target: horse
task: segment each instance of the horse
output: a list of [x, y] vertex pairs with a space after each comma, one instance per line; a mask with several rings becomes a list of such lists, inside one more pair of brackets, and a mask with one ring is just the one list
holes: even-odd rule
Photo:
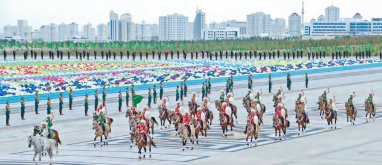
[[109, 118], [109, 123], [104, 124], [105, 128], [105, 131], [103, 131], [102, 125], [97, 122], [99, 121], [93, 121], [93, 125], [92, 129], [95, 130], [95, 135], [93, 145], [94, 143], [94, 147], [96, 147], [96, 141], [98, 137], [100, 137], [100, 141], [101, 143], [103, 142], [102, 140], [102, 136], [104, 136], [105, 140], [105, 141], [102, 146], [102, 143], [101, 146], [102, 147], [104, 145], [108, 145], [108, 138], [110, 138], [109, 134], [111, 133], [111, 125], [113, 121], [113, 119], [111, 118]]
[[242, 102], [243, 106], [247, 111], [247, 113], [250, 113], [251, 108], [250, 101], [245, 97], [243, 97]]
[[[252, 145], [253, 139], [254, 137], [255, 141], [255, 146], [257, 146], [257, 140], [259, 136], [260, 127], [258, 123], [259, 123], [259, 118], [258, 120], [257, 114], [254, 119], [255, 127], [252, 125], [250, 121], [247, 121], [247, 125], [246, 140], [247, 146], [251, 147], [253, 144]], [[251, 143], [248, 142], [248, 138], [251, 137]]]
[[284, 124], [282, 124], [282, 122], [277, 115], [274, 115], [273, 118], [273, 127], [275, 131], [275, 140], [277, 140], [276, 138], [277, 136], [277, 132], [279, 136], [279, 140], [282, 140], [281, 133], [282, 130], [284, 138], [285, 138], [287, 128], [290, 126], [289, 120], [288, 122], [287, 117], [287, 111], [284, 107], [283, 109], [282, 107], [281, 114], [284, 118]]
[[334, 113], [331, 112], [331, 110], [327, 109], [326, 111], [325, 109], [325, 117], [327, 121], [329, 129], [333, 129], [333, 119], [334, 121], [334, 129], [336, 129], [337, 113], [336, 111], [333, 111]]
[[320, 111], [320, 116], [323, 120], [323, 115], [324, 115], [327, 108], [327, 104], [326, 106], [324, 100], [321, 96], [319, 97], [318, 106], [319, 104], [318, 108]]
[[142, 159], [142, 148], [143, 148], [145, 153], [143, 154], [143, 158], [145, 158], [145, 155], [147, 151], [147, 148], [146, 148], [148, 145], [149, 153], [149, 158], [151, 158], [151, 146], [155, 147], [156, 149], [156, 146], [154, 142], [152, 137], [148, 134], [146, 134], [146, 138], [147, 142], [145, 143], [144, 139], [140, 133], [139, 134], [139, 130], [135, 130], [133, 134], [132, 133], [132, 138], [133, 136], [135, 140], [138, 148], [138, 155], [139, 153], [138, 159]]
[[172, 120], [172, 118], [175, 114], [175, 112], [171, 111], [167, 111], [167, 112], [166, 114], [164, 110], [162, 110], [162, 106], [160, 105], [158, 105], [159, 115], [159, 117], [161, 125], [161, 130], [163, 125], [164, 126], [166, 130], [168, 128], [165, 126], [166, 120], [169, 122], [169, 126], [168, 126], [169, 128], [172, 123], [171, 118]]
[[60, 144], [61, 146], [61, 141], [57, 130], [53, 129], [52, 128], [52, 132], [53, 136], [52, 134], [53, 140], [55, 140], [56, 155], [57, 153], [58, 155], [58, 145]]
[[354, 105], [354, 113], [351, 109], [351, 107], [346, 101], [345, 106], [347, 118], [347, 122], [349, 122], [353, 124], [354, 126], [355, 124], [355, 122], [357, 113], [357, 109]]
[[232, 116], [229, 121], [228, 118], [221, 113], [219, 115], [220, 120], [220, 124], [222, 129], [223, 134], [222, 135], [223, 137], [227, 137], [226, 131], [227, 133], [228, 131], [228, 125], [230, 125], [231, 126], [231, 130], [232, 132]]
[[[266, 108], [264, 104], [260, 104], [260, 110], [256, 115], [258, 118], [259, 119], [258, 122], [259, 125], [263, 124], [263, 116], [266, 111]], [[251, 112], [247, 113], [250, 114], [250, 113]]]
[[[191, 133], [190, 135], [185, 125], [181, 123], [180, 128], [178, 132], [179, 132], [180, 136], [182, 139], [182, 143], [183, 147], [182, 151], [185, 151], [185, 149], [189, 149], [193, 150], [194, 141], [195, 137], [194, 134], [195, 136], [195, 130], [194, 128], [190, 126], [191, 132]], [[192, 145], [190, 149], [187, 145], [186, 147], [187, 144], [187, 140], [188, 142], [189, 140]]]
[[[232, 131], [233, 122], [234, 124], [232, 116], [235, 116], [236, 122], [237, 123], [238, 123], [237, 116], [237, 106], [232, 104], [231, 104], [233, 108], [233, 111], [232, 109], [230, 114], [232, 121], [231, 129]], [[220, 110], [222, 106], [222, 102], [220, 100], [216, 100], [215, 102], [215, 106], [220, 113]], [[227, 107], [230, 107], [228, 104]]]
[[201, 135], [206, 137], [207, 135], [207, 127], [208, 127], [205, 121], [201, 121], [202, 122], [204, 126], [202, 130], [201, 125], [201, 123], [194, 118], [193, 120], [192, 118], [192, 123], [194, 127], [195, 137], [196, 144], [199, 144], [199, 135], [201, 132]]
[[375, 106], [374, 109], [372, 103], [373, 105], [373, 103], [366, 100], [365, 101], [365, 109], [366, 113], [365, 118], [366, 118], [366, 122], [368, 122], [368, 120], [367, 116], [369, 115], [369, 118], [374, 120], [372, 121], [375, 121], [375, 114], [376, 116]]
[[48, 153], [50, 160], [50, 165], [52, 165], [53, 149], [55, 145], [55, 141], [53, 139], [49, 139], [38, 136], [39, 131], [38, 126], [35, 126], [33, 135], [29, 136], [28, 139], [28, 147], [31, 148], [32, 144], [34, 149], [34, 154], [33, 161], [37, 164], [35, 161], [36, 156], [39, 155], [39, 161], [41, 161], [41, 157], [44, 151], [45, 151]]
[[301, 103], [297, 105], [296, 114], [296, 122], [298, 126], [299, 134], [297, 135], [305, 134], [305, 132], [307, 124], [308, 123], [306, 114], [303, 113], [304, 109], [304, 104], [301, 104]]

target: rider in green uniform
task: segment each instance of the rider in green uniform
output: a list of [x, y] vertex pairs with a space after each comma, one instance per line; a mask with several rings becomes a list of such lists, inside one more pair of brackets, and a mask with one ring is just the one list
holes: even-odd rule
[[367, 101], [371, 104], [373, 112], [374, 110], [375, 112], [375, 109], [373, 101], [374, 92], [372, 91], [373, 92], [369, 93], [369, 95], [367, 99]]
[[221, 90], [220, 100], [222, 104], [225, 100], [225, 95], [224, 90]]
[[350, 96], [347, 101], [347, 102], [350, 106], [353, 114], [355, 110], [354, 108], [353, 99], [355, 97], [355, 93], [354, 91], [352, 96], [351, 94]]
[[105, 117], [103, 113], [103, 111], [100, 111], [98, 118], [99, 125], [100, 124], [102, 127], [103, 132], [104, 132], [106, 128], [105, 127]]

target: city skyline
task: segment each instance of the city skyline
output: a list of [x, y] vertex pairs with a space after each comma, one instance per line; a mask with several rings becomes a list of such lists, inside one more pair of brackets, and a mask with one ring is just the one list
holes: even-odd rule
[[[272, 18], [283, 18], [287, 20], [289, 15], [293, 13], [301, 13], [301, 0], [291, 0], [286, 2], [279, 0], [270, 0], [266, 2], [261, 2], [257, 0], [235, 0], [237, 1], [199, 0], [191, 1], [185, 0], [161, 0], [160, 2], [148, 0], [139, 1], [135, 0], [114, 0], [106, 2], [98, 0], [82, 0], [78, 1], [70, 0], [65, 1], [53, 0], [2, 0], [0, 3], [0, 27], [15, 24], [18, 19], [26, 19], [33, 29], [38, 29], [40, 26], [52, 23], [58, 24], [63, 23], [67, 24], [74, 22], [80, 25], [84, 25], [90, 23], [96, 26], [101, 23], [106, 24], [109, 20], [109, 12], [112, 10], [119, 14], [131, 13], [133, 22], [140, 23], [144, 21], [149, 24], [159, 24], [159, 16], [175, 13], [181, 14], [189, 17], [189, 21], [194, 20], [196, 9], [200, 9], [207, 14], [206, 23], [217, 22], [221, 22], [229, 20], [234, 20], [245, 21], [248, 14], [259, 12], [270, 14]], [[319, 15], [325, 15], [325, 8], [333, 4], [341, 9], [340, 18], [350, 18], [356, 13], [361, 13], [364, 19], [370, 20], [373, 17], [379, 17], [378, 9], [377, 5], [371, 5], [379, 2], [376, 0], [366, 0], [368, 3], [350, 0], [322, 0], [318, 2], [311, 0], [305, 0], [305, 23], [312, 19], [317, 19]], [[42, 8], [35, 8], [36, 4], [42, 4], [48, 7]], [[224, 7], [231, 3], [230, 10]], [[150, 12], [141, 12], [144, 7], [145, 11], [150, 10]], [[279, 4], [276, 6], [271, 6], [274, 4]], [[150, 6], [146, 6], [149, 2]], [[72, 12], [68, 13], [69, 9]]]

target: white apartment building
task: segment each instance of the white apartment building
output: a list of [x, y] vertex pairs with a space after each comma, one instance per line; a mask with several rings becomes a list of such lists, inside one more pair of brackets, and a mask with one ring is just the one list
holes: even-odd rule
[[179, 14], [175, 14], [164, 16], [160, 16], [159, 19], [159, 40], [164, 41], [183, 40], [187, 40], [188, 38], [188, 32], [189, 34], [188, 28], [189, 26], [188, 17]]

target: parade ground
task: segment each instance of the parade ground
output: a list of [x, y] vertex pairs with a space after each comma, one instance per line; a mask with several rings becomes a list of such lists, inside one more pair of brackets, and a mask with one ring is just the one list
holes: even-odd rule
[[[90, 115], [85, 117], [83, 103], [84, 97], [75, 97], [73, 111], [67, 108], [67, 98], [64, 103], [64, 115], [60, 116], [57, 107], [53, 105], [54, 119], [53, 128], [59, 131], [62, 143], [59, 147], [58, 155], [54, 151], [53, 164], [79, 165], [92, 164], [98, 165], [109, 164], [117, 165], [138, 164], [217, 164], [221, 165], [254, 164], [321, 164], [339, 165], [346, 164], [382, 164], [382, 134], [377, 131], [382, 129], [382, 85], [382, 67], [368, 68], [317, 73], [309, 75], [309, 88], [305, 88], [305, 78], [303, 74], [292, 77], [292, 89], [288, 91], [286, 85], [286, 77], [274, 77], [272, 93], [268, 93], [268, 78], [254, 79], [253, 93], [263, 91], [262, 102], [267, 108], [264, 117], [264, 125], [260, 125], [260, 135], [257, 146], [248, 147], [244, 135], [247, 113], [242, 104], [242, 99], [247, 92], [247, 80], [234, 81], [234, 103], [238, 108], [238, 122], [226, 138], [222, 136], [218, 113], [213, 101], [219, 99], [220, 91], [226, 87], [224, 82], [213, 83], [210, 97], [210, 108], [215, 117], [206, 138], [199, 136], [199, 144], [195, 144], [193, 150], [182, 151], [181, 139], [175, 136], [175, 131], [173, 125], [168, 128], [155, 127], [154, 140], [158, 148], [152, 148], [152, 157], [148, 159], [148, 152], [145, 159], [138, 160], [137, 148], [133, 143], [131, 149], [129, 122], [125, 115], [127, 108], [123, 103], [123, 112], [118, 112], [117, 93], [108, 94], [107, 103], [108, 115], [114, 119], [109, 145], [103, 147], [99, 142], [93, 147], [94, 131], [92, 127], [92, 113], [94, 109], [90, 100]], [[21, 120], [18, 109], [19, 103], [14, 103], [9, 127], [5, 126], [5, 114], [1, 112], [0, 123], [0, 164], [12, 164], [16, 165], [33, 164], [33, 148], [28, 148], [27, 137], [33, 134], [33, 125], [39, 125], [46, 117], [46, 108], [40, 109], [40, 114], [36, 115], [32, 109], [26, 109], [25, 120]], [[275, 140], [275, 134], [272, 125], [272, 118], [274, 111], [272, 97], [281, 86], [285, 92], [285, 106], [289, 111], [289, 119], [291, 123], [284, 140]], [[329, 88], [329, 97], [336, 97], [336, 107], [338, 111], [338, 118], [336, 129], [330, 130], [325, 119], [320, 118], [317, 103], [318, 97]], [[296, 124], [294, 108], [296, 98], [303, 89], [307, 100], [307, 112], [310, 120], [305, 133], [300, 135]], [[354, 104], [358, 111], [357, 118], [354, 126], [346, 121], [345, 109], [344, 105], [349, 95], [355, 92]], [[374, 100], [377, 111], [375, 119], [366, 120], [364, 106], [365, 100], [372, 89], [375, 93]], [[175, 104], [175, 87], [165, 88], [164, 96], [169, 98], [169, 110], [174, 110]], [[187, 102], [191, 100], [192, 92], [200, 93], [202, 85], [190, 85], [188, 97], [184, 98], [183, 111], [187, 110]], [[158, 103], [152, 106], [151, 113], [153, 117], [158, 118]], [[49, 156], [43, 156], [41, 164], [49, 164]], [[136, 93], [146, 97], [147, 90], [141, 90]], [[33, 103], [28, 101], [27, 106], [32, 107]], [[201, 105], [201, 95], [197, 103]], [[148, 103], [146, 98], [141, 102]], [[47, 105], [44, 100], [41, 105]], [[93, 99], [93, 94], [88, 98]], [[52, 102], [57, 103], [57, 99]]]

